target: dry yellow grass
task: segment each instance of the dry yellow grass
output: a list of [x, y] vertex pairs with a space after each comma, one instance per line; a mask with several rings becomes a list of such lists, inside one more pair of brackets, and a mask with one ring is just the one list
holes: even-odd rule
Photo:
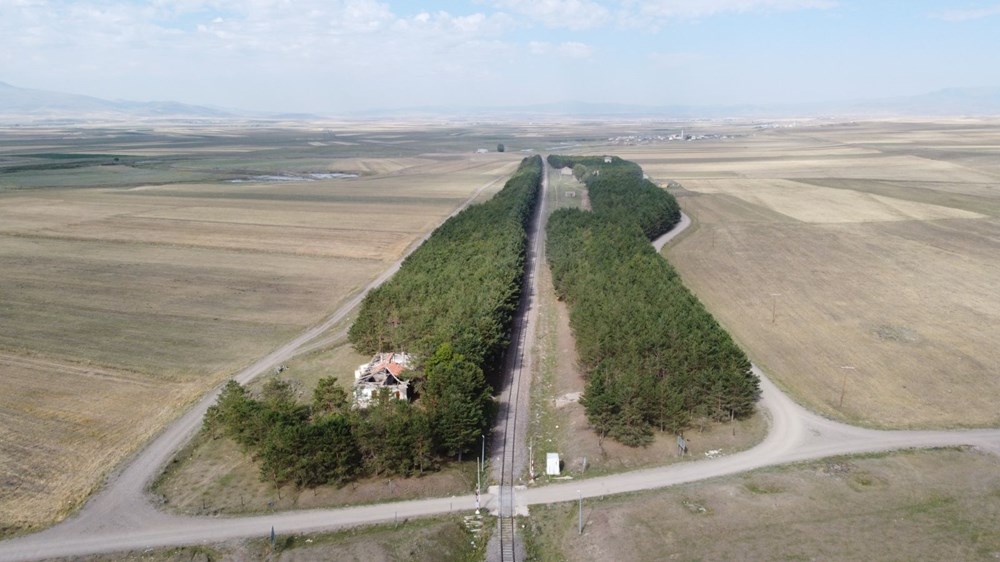
[[[1000, 181], [1000, 126], [979, 123], [969, 131], [931, 124], [871, 123], [853, 127], [821, 127], [776, 132], [738, 140], [630, 148], [620, 152], [646, 166], [661, 183], [677, 178], [686, 189], [678, 193], [683, 208], [696, 219], [695, 230], [666, 252], [685, 280], [753, 357], [798, 399], [825, 414], [876, 426], [902, 427], [1000, 425], [1000, 347], [1000, 304], [995, 285], [1000, 276], [1000, 193], [994, 188]], [[852, 154], [861, 148], [872, 153], [860, 159]]]
[[104, 368], [60, 362], [39, 357], [0, 353], [0, 377], [4, 382], [5, 392], [0, 393], [0, 477], [4, 492], [0, 501], [0, 520], [7, 527], [32, 527], [43, 521], [55, 520], [74, 509], [98, 483], [94, 476], [101, 474], [150, 436], [175, 413], [176, 409], [195, 397], [199, 384], [150, 380], [147, 376]]
[[991, 560], [1000, 557], [1000, 530], [995, 523], [1000, 515], [1000, 467], [995, 456], [971, 451], [943, 450], [899, 453], [883, 456], [838, 458], [766, 470], [641, 494], [583, 501], [584, 533], [577, 535], [577, 502], [531, 508], [529, 550], [533, 560], [544, 562], [587, 560], [836, 560], [840, 561]]
[[[440, 155], [381, 159], [376, 155], [347, 159], [286, 156], [280, 135], [267, 155], [242, 156], [241, 133], [229, 131], [204, 153], [193, 150], [190, 161], [177, 163], [176, 178], [186, 180], [189, 170], [227, 168], [360, 171], [367, 175], [356, 179], [290, 183], [194, 183], [123, 185], [119, 188], [92, 187], [106, 177], [113, 186], [130, 170], [113, 167], [9, 175], [0, 180], [0, 378], [5, 384], [0, 409], [0, 534], [49, 524], [80, 503], [108, 471], [178, 413], [181, 407], [234, 371], [317, 322], [372, 279], [472, 193], [491, 180], [500, 180], [516, 166], [517, 155]], [[148, 146], [87, 146], [96, 153], [162, 150], [177, 162], [176, 148], [167, 140]], [[81, 180], [88, 189], [50, 188], [2, 191], [10, 183], [23, 181], [28, 185], [70, 185]], [[155, 171], [162, 178], [176, 172], [169, 167]], [[16, 142], [0, 133], [0, 144]]]
[[727, 179], [695, 180], [685, 180], [684, 187], [689, 190], [701, 193], [728, 194], [758, 206], [764, 207], [805, 223], [846, 223], [913, 220], [931, 220], [955, 218], [985, 218], [986, 215], [939, 205], [934, 205], [850, 190], [840, 190], [814, 186], [784, 179], [756, 180]]

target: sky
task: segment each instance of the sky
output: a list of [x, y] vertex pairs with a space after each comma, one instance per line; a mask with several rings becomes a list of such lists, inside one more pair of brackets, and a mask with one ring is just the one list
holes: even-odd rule
[[1000, 0], [914, 1], [897, 0], [504, 0], [436, 1], [318, 0], [0, 0], [0, 80], [16, 86], [140, 101], [166, 100], [248, 110], [339, 114], [370, 110], [429, 107], [475, 108], [575, 101], [645, 105], [728, 105], [832, 101], [914, 95], [951, 87], [1000, 87]]

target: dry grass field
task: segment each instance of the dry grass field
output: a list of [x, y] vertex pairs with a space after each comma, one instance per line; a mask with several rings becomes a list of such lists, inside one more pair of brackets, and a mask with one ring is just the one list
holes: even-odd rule
[[[0, 134], [0, 378], [5, 384], [0, 401], [0, 535], [52, 523], [80, 504], [114, 465], [135, 450], [186, 405], [229, 374], [316, 323], [385, 268], [480, 187], [491, 183], [497, 190], [520, 158], [519, 154], [475, 154], [478, 135], [458, 142], [450, 134], [392, 130], [392, 136], [409, 135], [412, 149], [384, 148], [377, 142], [385, 132], [350, 130], [353, 145], [328, 144], [329, 130], [260, 130], [219, 130], [3, 130]], [[260, 175], [353, 172], [360, 177], [303, 181], [264, 181]]]
[[958, 121], [949, 123], [881, 122], [807, 126], [761, 131], [732, 139], [622, 147], [615, 152], [640, 163], [651, 177], [665, 186], [671, 179], [683, 185], [676, 192], [684, 209], [697, 221], [694, 229], [666, 252], [687, 283], [757, 362], [800, 401], [826, 415], [877, 427], [956, 427], [1000, 424], [1000, 299], [997, 292], [1000, 260], [1000, 122]]
[[531, 508], [529, 546], [530, 558], [539, 562], [609, 560], [716, 560], [739, 561], [766, 560], [906, 561], [915, 560], [994, 560], [1000, 556], [1000, 463], [994, 455], [951, 449], [862, 457], [837, 458], [765, 470], [652, 492], [584, 501], [584, 533], [578, 536], [578, 507], [576, 502]]

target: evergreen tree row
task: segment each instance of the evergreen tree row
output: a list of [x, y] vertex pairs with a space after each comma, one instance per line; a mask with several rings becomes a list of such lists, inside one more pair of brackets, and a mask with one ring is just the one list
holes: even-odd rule
[[204, 424], [212, 437], [230, 437], [258, 462], [261, 478], [278, 486], [289, 483], [304, 487], [343, 483], [365, 476], [411, 476], [437, 469], [446, 459], [458, 456], [479, 442], [481, 431], [492, 419], [494, 404], [479, 368], [444, 344], [426, 361], [422, 401], [415, 403], [395, 399], [386, 391], [374, 397], [367, 409], [353, 409], [347, 392], [332, 377], [321, 379], [315, 388], [312, 403], [307, 405], [298, 403], [288, 381], [275, 378], [265, 384], [258, 397], [233, 380], [226, 384], [216, 404], [209, 409]]
[[507, 346], [510, 323], [519, 301], [526, 246], [526, 230], [538, 196], [542, 170], [541, 156], [525, 159], [500, 192], [487, 202], [471, 206], [447, 221], [434, 232], [431, 237], [405, 260], [399, 272], [391, 280], [366, 295], [357, 319], [350, 329], [349, 338], [357, 351], [368, 355], [379, 351], [404, 350], [418, 357], [429, 357], [442, 343], [449, 342], [456, 351], [491, 374], [499, 370], [499, 358]]
[[366, 409], [351, 409], [347, 394], [332, 378], [319, 381], [312, 405], [298, 404], [285, 381], [269, 380], [258, 398], [232, 380], [206, 416], [205, 425], [215, 436], [232, 438], [259, 462], [262, 478], [278, 485], [291, 482], [304, 487], [342, 483], [365, 475], [413, 475], [437, 468], [445, 459], [458, 457], [476, 447], [482, 434], [488, 433], [496, 407], [483, 370], [500, 371], [500, 358], [507, 346], [511, 321], [518, 306], [526, 249], [526, 230], [541, 188], [542, 160], [539, 156], [525, 159], [500, 192], [489, 201], [469, 207], [445, 222], [407, 259], [392, 279], [367, 295], [348, 337], [359, 352], [406, 351], [419, 360], [419, 399], [415, 404], [380, 394]]
[[646, 178], [639, 165], [613, 156], [610, 163], [605, 163], [605, 157], [587, 156], [583, 157], [550, 155], [547, 160], [555, 168], [571, 167], [577, 179], [586, 184], [594, 212], [612, 220], [638, 224], [648, 238], [653, 239], [670, 230], [680, 219], [680, 208], [674, 197]]
[[[724, 420], [750, 415], [759, 396], [759, 380], [751, 373], [749, 360], [691, 292], [685, 288], [676, 272], [651, 246], [648, 239], [666, 231], [679, 219], [679, 208], [671, 195], [644, 179], [639, 166], [616, 158], [609, 164], [602, 158], [549, 157], [553, 166], [586, 166], [585, 177], [594, 212], [563, 208], [553, 213], [548, 222], [546, 250], [557, 294], [571, 306], [571, 324], [587, 383], [582, 401], [591, 424], [600, 434], [634, 447], [651, 442], [654, 430], [680, 432], [693, 418], [702, 417]], [[655, 209], [664, 216], [656, 217], [647, 210]], [[650, 192], [651, 185], [660, 195]]]

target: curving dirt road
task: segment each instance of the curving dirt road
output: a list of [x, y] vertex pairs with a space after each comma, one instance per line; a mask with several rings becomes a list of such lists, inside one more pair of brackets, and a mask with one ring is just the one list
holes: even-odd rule
[[[0, 543], [0, 560], [15, 561], [131, 550], [177, 545], [211, 543], [252, 536], [265, 537], [273, 526], [277, 533], [306, 532], [324, 530], [460, 511], [471, 512], [475, 507], [475, 495], [391, 503], [346, 508], [289, 512], [237, 518], [180, 517], [156, 511], [146, 493], [146, 487], [177, 449], [184, 444], [197, 429], [205, 409], [214, 401], [215, 391], [164, 432], [119, 473], [111, 478], [107, 488], [87, 504], [77, 516], [45, 531]], [[579, 496], [592, 497], [657, 488], [736, 473], [758, 468], [837, 455], [909, 448], [972, 445], [1000, 455], [1000, 429], [953, 431], [883, 431], [858, 428], [823, 418], [806, 410], [782, 393], [757, 367], [753, 369], [761, 379], [762, 395], [761, 405], [768, 418], [769, 432], [765, 440], [752, 449], [728, 456], [528, 489], [515, 497], [520, 509], [532, 505], [576, 500]], [[238, 380], [248, 380], [275, 365], [344, 317], [363, 296], [363, 292], [323, 323], [237, 374]], [[495, 510], [498, 498], [489, 494], [482, 496], [484, 508]], [[398, 263], [368, 287], [373, 287], [388, 278], [398, 267]], [[674, 229], [679, 233], [690, 221]]]
[[692, 223], [690, 217], [681, 211], [681, 219], [673, 228], [656, 239], [652, 243], [657, 253], [661, 252], [663, 247], [677, 236], [686, 230]]

